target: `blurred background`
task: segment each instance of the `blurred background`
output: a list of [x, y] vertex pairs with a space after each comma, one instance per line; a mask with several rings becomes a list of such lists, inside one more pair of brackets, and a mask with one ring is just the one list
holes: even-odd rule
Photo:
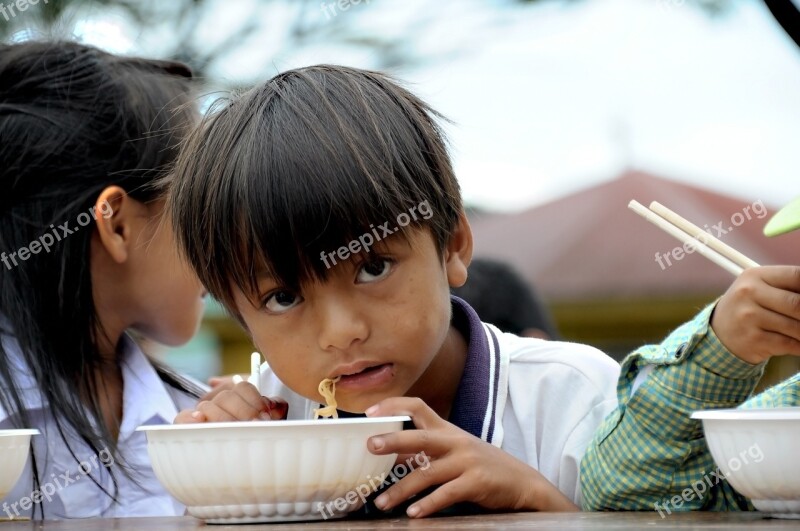
[[[113, 52], [182, 60], [191, 65], [203, 84], [199, 94], [201, 107], [289, 68], [319, 63], [334, 63], [389, 71], [453, 121], [445, 126], [476, 238], [476, 254], [509, 263], [542, 297], [564, 339], [590, 343], [618, 358], [642, 343], [660, 341], [670, 330], [723, 293], [733, 277], [701, 257], [673, 252], [679, 244], [626, 209], [630, 199], [665, 204], [760, 263], [800, 263], [800, 233], [767, 239], [760, 231], [776, 209], [800, 193], [800, 50], [760, 0], [0, 0], [0, 37], [7, 41], [53, 37], [72, 38]], [[249, 369], [250, 340], [216, 303], [210, 300], [200, 334], [187, 346], [164, 353], [170, 363], [197, 378]], [[770, 367], [769, 382], [800, 370], [797, 359], [780, 359]]]

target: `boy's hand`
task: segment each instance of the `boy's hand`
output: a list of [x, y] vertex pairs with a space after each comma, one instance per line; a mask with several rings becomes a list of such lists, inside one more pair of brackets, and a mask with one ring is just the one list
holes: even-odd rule
[[379, 509], [389, 510], [429, 487], [438, 486], [432, 493], [414, 502], [407, 510], [407, 516], [417, 518], [427, 516], [460, 502], [472, 502], [488, 509], [539, 510], [561, 511], [578, 509], [575, 505], [534, 469], [500, 449], [473, 436], [441, 418], [421, 400], [417, 398], [401, 397], [386, 399], [366, 411], [369, 417], [380, 416], [409, 415], [418, 429], [376, 436], [369, 439], [368, 448], [371, 453], [379, 455], [395, 453], [412, 455], [424, 454], [427, 465], [419, 467], [381, 494], [374, 502]]
[[175, 419], [176, 424], [210, 422], [241, 421], [254, 420], [280, 420], [286, 418], [288, 411], [288, 404], [280, 398], [271, 399], [260, 395], [254, 386], [246, 382], [242, 382], [220, 392], [210, 400], [201, 400], [194, 409], [182, 410]]
[[208, 400], [212, 400], [215, 396], [224, 391], [233, 389], [237, 383], [235, 379], [237, 376], [242, 379], [238, 381], [247, 381], [247, 378], [251, 375], [247, 374], [240, 375], [232, 374], [230, 375], [217, 376], [209, 378], [207, 382], [211, 389], [210, 391], [200, 398], [201, 401]]
[[718, 338], [729, 351], [746, 362], [756, 364], [766, 361], [773, 356], [787, 354], [800, 355], [800, 267], [790, 266], [767, 266], [747, 269], [738, 277], [717, 304], [712, 316], [711, 325]]

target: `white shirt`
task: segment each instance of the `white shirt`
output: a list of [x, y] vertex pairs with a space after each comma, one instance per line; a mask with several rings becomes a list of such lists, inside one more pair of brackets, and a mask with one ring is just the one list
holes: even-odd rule
[[[100, 453], [111, 466], [107, 468], [83, 441], [68, 432], [68, 440], [79, 461], [72, 456], [60, 435], [54, 419], [35, 382], [21, 360], [17, 343], [11, 337], [3, 336], [3, 348], [15, 366], [14, 377], [32, 423], [28, 428], [38, 429], [41, 435], [33, 436], [45, 519], [141, 516], [166, 516], [183, 515], [185, 508], [168, 494], [155, 477], [147, 451], [145, 434], [134, 430], [141, 425], [167, 424], [172, 422], [180, 409], [195, 407], [196, 399], [164, 384], [145, 355], [130, 337], [123, 337], [122, 370], [123, 386], [123, 413], [117, 445], [124, 459], [128, 475], [123, 473], [123, 464], [114, 461], [107, 450]], [[31, 516], [31, 499], [34, 495], [31, 462], [29, 458], [22, 475], [12, 490], [0, 503], [0, 518]], [[109, 470], [113, 470], [118, 484], [117, 504], [99, 488], [86, 473], [90, 474], [110, 493], [114, 492]], [[0, 429], [16, 428], [5, 410], [0, 406]]]
[[[538, 471], [576, 504], [581, 505], [579, 470], [581, 460], [591, 439], [604, 418], [616, 408], [616, 386], [620, 369], [618, 363], [597, 349], [586, 345], [521, 337], [501, 332], [494, 326], [481, 322], [473, 309], [461, 299], [452, 296], [453, 323], [468, 340], [468, 352], [465, 367], [449, 421], [457, 426], [506, 451]], [[320, 405], [293, 392], [278, 379], [265, 363], [261, 375], [261, 392], [268, 396], [280, 396], [289, 402], [289, 419], [313, 418], [312, 410]]]

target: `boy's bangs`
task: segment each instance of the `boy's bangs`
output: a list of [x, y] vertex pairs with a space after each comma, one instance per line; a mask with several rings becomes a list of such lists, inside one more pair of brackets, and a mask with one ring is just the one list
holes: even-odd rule
[[[236, 222], [221, 241], [236, 241], [244, 259], [235, 261], [229, 278], [248, 295], [256, 295], [258, 275], [266, 273], [282, 286], [298, 291], [306, 282], [324, 281], [339, 261], [322, 259], [368, 234], [374, 244], [379, 244], [385, 233], [380, 227], [388, 221], [393, 234], [404, 237], [406, 232], [397, 228], [396, 217], [428, 199], [416, 184], [422, 178], [415, 174], [428, 168], [419, 146], [395, 146], [376, 129], [366, 130], [357, 117], [341, 110], [360, 106], [358, 100], [324, 109], [314, 109], [311, 103], [290, 95], [273, 86], [276, 96], [269, 104], [269, 110], [250, 120], [229, 157], [231, 180], [235, 189], [234, 194], [242, 198]], [[419, 217], [408, 224], [412, 226], [426, 220]], [[241, 107], [251, 108], [244, 98]], [[241, 168], [245, 160], [251, 167]]]
[[[305, 283], [326, 281], [329, 274], [342, 265], [342, 261], [336, 254], [337, 250], [354, 242], [369, 241], [372, 245], [366, 250], [359, 244], [361, 251], [380, 252], [384, 231], [379, 226], [390, 220], [390, 229], [396, 229], [395, 217], [410, 206], [375, 189], [337, 187], [318, 185], [313, 191], [306, 188], [309, 182], [323, 182], [325, 172], [333, 169], [314, 164], [310, 156], [303, 164], [279, 176], [270, 177], [274, 169], [248, 179], [248, 187], [237, 225], [227, 237], [229, 241], [237, 239], [244, 259], [243, 264], [254, 264], [249, 268], [233, 272], [229, 278], [249, 296], [257, 295], [257, 283], [259, 275], [268, 275], [280, 286], [299, 291]], [[407, 238], [407, 233], [402, 229], [392, 233], [393, 237]], [[350, 185], [357, 186], [357, 178]]]

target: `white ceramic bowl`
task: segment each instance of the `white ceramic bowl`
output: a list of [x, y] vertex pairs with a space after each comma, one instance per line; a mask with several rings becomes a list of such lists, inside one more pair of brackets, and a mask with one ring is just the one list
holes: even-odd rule
[[800, 440], [800, 408], [776, 408], [772, 409], [741, 409], [711, 410], [695, 412], [691, 418], [702, 419], [706, 439], [715, 462], [733, 488], [750, 499], [758, 510], [780, 518], [800, 518], [800, 462], [797, 445]]
[[31, 436], [40, 434], [37, 430], [27, 429], [10, 429], [6, 430], [0, 430], [0, 500], [4, 498], [9, 493], [16, 483], [20, 476], [28, 459]]
[[213, 523], [246, 523], [327, 519], [340, 517], [361, 506], [361, 496], [350, 492], [364, 492], [390, 471], [396, 459], [396, 454], [379, 456], [371, 454], [366, 447], [368, 437], [402, 430], [403, 423], [410, 417], [382, 417], [338, 419], [238, 422], [147, 426], [139, 427], [147, 436], [149, 453], [156, 476], [166, 489], [186, 506], [191, 515]]

